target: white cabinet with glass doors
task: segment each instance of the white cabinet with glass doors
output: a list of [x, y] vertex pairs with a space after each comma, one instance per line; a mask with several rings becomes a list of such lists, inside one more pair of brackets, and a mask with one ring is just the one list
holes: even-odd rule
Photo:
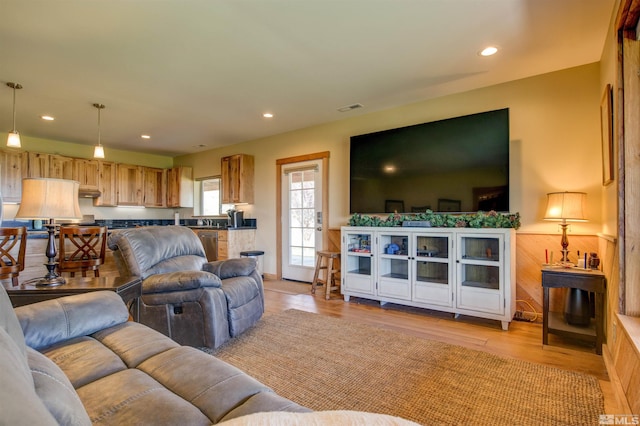
[[473, 231], [462, 232], [457, 234], [457, 313], [462, 314], [475, 315], [478, 311], [485, 317], [502, 321], [505, 330], [515, 311], [515, 277], [512, 271], [515, 267], [515, 247], [513, 233], [498, 233], [483, 229]]
[[366, 228], [353, 228], [353, 230], [346, 230], [343, 227], [341, 237], [342, 241], [341, 268], [341, 274], [342, 280], [341, 287], [345, 300], [349, 301], [350, 296], [369, 298], [376, 295], [375, 278], [375, 261], [374, 252], [376, 249], [374, 242], [374, 232]]
[[377, 261], [377, 283], [378, 281], [377, 292], [378, 296], [392, 300], [411, 300], [412, 296], [412, 287], [411, 254], [410, 234], [407, 232], [385, 230], [376, 233]]
[[413, 237], [415, 252], [415, 256], [412, 263], [413, 267], [414, 283], [414, 301], [427, 304], [433, 309], [446, 308], [452, 308], [454, 303], [454, 292], [453, 287], [454, 267], [452, 255], [453, 241], [453, 234], [449, 232], [414, 232]]
[[449, 312], [459, 315], [468, 315], [502, 321], [502, 329], [507, 329], [515, 311], [515, 231], [511, 229], [427, 228], [394, 228], [342, 227], [342, 292], [347, 302], [351, 296], [373, 299], [385, 303], [389, 302]]

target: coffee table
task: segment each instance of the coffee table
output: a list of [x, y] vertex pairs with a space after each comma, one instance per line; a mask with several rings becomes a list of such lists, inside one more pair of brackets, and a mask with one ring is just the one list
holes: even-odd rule
[[9, 283], [4, 285], [12, 303], [13, 307], [17, 307], [42, 301], [77, 294], [95, 291], [107, 290], [116, 292], [130, 308], [133, 307], [133, 319], [138, 322], [138, 301], [141, 294], [141, 281], [139, 277], [112, 277], [65, 277], [66, 284], [50, 287], [39, 287], [32, 284], [24, 284], [14, 287]]

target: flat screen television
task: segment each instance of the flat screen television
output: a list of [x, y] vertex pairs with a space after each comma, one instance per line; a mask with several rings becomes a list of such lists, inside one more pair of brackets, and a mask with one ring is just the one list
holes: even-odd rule
[[502, 109], [350, 137], [350, 213], [411, 213], [424, 212], [429, 209], [435, 212], [470, 212], [495, 210], [501, 212], [509, 212], [509, 109]]

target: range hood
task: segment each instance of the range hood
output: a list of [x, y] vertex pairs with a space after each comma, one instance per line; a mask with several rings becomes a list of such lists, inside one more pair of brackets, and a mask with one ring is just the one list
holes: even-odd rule
[[84, 198], [97, 198], [101, 196], [101, 192], [99, 190], [96, 186], [84, 185], [80, 185], [78, 195], [79, 193], [79, 197]]

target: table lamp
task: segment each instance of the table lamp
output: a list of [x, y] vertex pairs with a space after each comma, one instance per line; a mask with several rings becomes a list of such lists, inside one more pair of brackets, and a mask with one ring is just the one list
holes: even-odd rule
[[44, 277], [36, 281], [36, 286], [56, 286], [66, 283], [65, 279], [56, 272], [56, 265], [55, 258], [57, 254], [55, 243], [55, 219], [81, 219], [82, 215], [78, 203], [79, 181], [49, 178], [25, 178], [22, 182], [22, 192], [21, 203], [15, 219], [29, 219], [33, 220], [48, 219], [48, 223], [44, 225], [48, 232], [48, 240], [45, 254], [49, 261], [45, 265], [48, 272]]
[[557, 220], [561, 221], [562, 233], [561, 243], [562, 249], [561, 251], [562, 255], [561, 263], [569, 263], [568, 252], [568, 244], [567, 232], [568, 222], [583, 222], [587, 221], [585, 215], [586, 197], [586, 193], [580, 192], [558, 192], [547, 194], [547, 208], [544, 220]]

